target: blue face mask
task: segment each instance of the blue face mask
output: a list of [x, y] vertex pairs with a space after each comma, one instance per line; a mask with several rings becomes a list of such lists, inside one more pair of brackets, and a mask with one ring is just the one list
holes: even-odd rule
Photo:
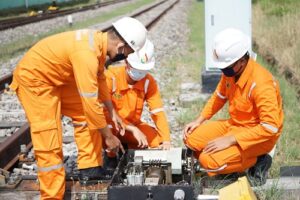
[[142, 79], [147, 75], [148, 71], [146, 70], [139, 70], [129, 67], [128, 69], [127, 67], [127, 72], [130, 78], [135, 81], [138, 81]]

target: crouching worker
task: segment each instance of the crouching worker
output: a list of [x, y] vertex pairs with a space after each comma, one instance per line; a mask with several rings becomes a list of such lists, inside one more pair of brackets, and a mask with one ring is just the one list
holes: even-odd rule
[[109, 110], [111, 117], [118, 128], [122, 129], [121, 122], [115, 112], [113, 111], [104, 73], [104, 66], [107, 56], [113, 61], [126, 57], [131, 53], [140, 49], [145, 45], [147, 31], [143, 24], [133, 18], [125, 17], [113, 23], [114, 28], [106, 32], [91, 30], [80, 30], [61, 33], [45, 38], [33, 46], [25, 55], [14, 72], [13, 81], [10, 87], [14, 89], [26, 113], [27, 118], [30, 125], [31, 137], [38, 167], [38, 176], [41, 194], [41, 199], [63, 199], [65, 190], [65, 174], [62, 147], [62, 133], [61, 118], [62, 114], [72, 118], [75, 129], [74, 135], [78, 150], [78, 165], [81, 177], [90, 179], [101, 173], [102, 157], [102, 139], [108, 149], [116, 152], [123, 147], [118, 138], [112, 134], [107, 125], [102, 106], [99, 102], [98, 96]]
[[[132, 149], [136, 149], [149, 147], [153, 148], [158, 147], [166, 150], [170, 149], [170, 132], [166, 116], [163, 109], [163, 105], [157, 83], [153, 77], [148, 72], [155, 66], [154, 50], [154, 45], [148, 40], [146, 40], [145, 46], [137, 53], [130, 54], [126, 60], [126, 66], [116, 67], [110, 66], [108, 70], [105, 73], [107, 79], [107, 83], [112, 100], [114, 108], [125, 124], [125, 134], [123, 135], [118, 133], [113, 124], [108, 122], [111, 125], [112, 131], [119, 138], [122, 143], [127, 144], [128, 148]], [[141, 121], [141, 117], [145, 101], [148, 104], [152, 118], [156, 126], [154, 127]], [[109, 153], [108, 157], [115, 157], [115, 155]]]
[[[215, 91], [196, 120], [186, 125], [183, 133], [184, 141], [187, 147], [193, 150], [198, 158], [200, 165], [208, 171], [208, 175], [212, 176], [218, 174], [227, 174], [237, 172], [243, 172], [248, 169], [250, 174], [254, 176], [258, 176], [264, 183], [266, 176], [266, 172], [271, 165], [272, 159], [268, 154], [273, 148], [281, 133], [283, 125], [283, 119], [282, 100], [280, 94], [279, 85], [270, 72], [249, 57], [250, 43], [250, 38], [239, 30], [233, 29], [225, 29], [215, 36], [214, 43], [214, 56], [215, 66], [220, 69], [223, 73]], [[229, 112], [230, 118], [216, 121], [207, 121], [224, 106], [227, 101], [229, 104]]]

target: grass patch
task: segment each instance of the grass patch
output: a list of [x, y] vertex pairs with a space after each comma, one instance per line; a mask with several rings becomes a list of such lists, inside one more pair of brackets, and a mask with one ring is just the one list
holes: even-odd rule
[[253, 37], [259, 47], [259, 54], [266, 56], [270, 54], [276, 59], [278, 63], [276, 63], [279, 73], [283, 74], [287, 71], [291, 74], [292, 78], [290, 79], [292, 83], [296, 85], [297, 89], [300, 90], [300, 32], [298, 27], [300, 27], [300, 12], [297, 11], [300, 6], [300, 1], [296, 0], [259, 0], [253, 6], [252, 14], [253, 18]]
[[[281, 188], [279, 188], [278, 181], [280, 180], [275, 180], [269, 188], [268, 188], [259, 187], [254, 191], [256, 195], [259, 200], [280, 200], [284, 198], [283, 194], [284, 190]], [[287, 199], [286, 197], [285, 199]]]
[[289, 13], [296, 13], [300, 4], [300, 2], [297, 0], [254, 0], [253, 3], [261, 5], [265, 13], [271, 16], [283, 16]]
[[87, 27], [95, 24], [104, 22], [117, 16], [122, 15], [123, 15], [142, 6], [150, 3], [154, 1], [155, 0], [140, 0], [138, 1], [133, 3], [129, 5], [124, 6], [114, 10], [101, 13], [101, 15], [91, 18], [88, 19], [84, 21], [74, 23], [73, 27], [69, 27], [68, 25], [60, 27], [61, 28], [53, 29], [52, 31], [39, 35], [33, 36], [35, 35], [28, 35], [21, 39], [8, 44], [2, 45], [0, 48], [1, 55], [0, 56], [0, 62], [4, 62], [15, 56], [16, 56], [22, 53], [28, 49], [37, 42], [43, 38], [47, 37], [47, 36], [66, 31], [74, 30]]

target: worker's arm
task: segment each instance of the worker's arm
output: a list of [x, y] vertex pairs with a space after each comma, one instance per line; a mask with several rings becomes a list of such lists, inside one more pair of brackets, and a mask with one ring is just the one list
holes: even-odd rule
[[146, 100], [148, 105], [150, 109], [151, 117], [153, 120], [158, 130], [158, 132], [163, 141], [162, 146], [163, 149], [170, 149], [171, 144], [170, 141], [170, 131], [166, 115], [164, 111], [163, 105], [158, 87], [157, 83], [156, 82], [153, 77], [149, 77], [149, 85], [146, 94]]
[[100, 129], [106, 127], [106, 122], [105, 117], [103, 111], [103, 105], [99, 103], [98, 98], [98, 85], [97, 74], [99, 73], [97, 57], [93, 51], [85, 50], [77, 51], [70, 55], [70, 60], [72, 64], [76, 83], [81, 99], [85, 116], [86, 116], [87, 123], [90, 129]]
[[207, 120], [208, 120], [216, 113], [222, 108], [227, 101], [226, 92], [226, 83], [224, 75], [222, 75], [220, 80], [215, 91], [206, 104], [200, 115], [203, 118]]
[[204, 108], [198, 117], [198, 118], [191, 122], [186, 125], [183, 132], [183, 138], [186, 139], [189, 134], [193, 132], [196, 128], [207, 120], [209, 119], [223, 107], [227, 100], [226, 95], [225, 79], [223, 75], [222, 75], [221, 79], [219, 82], [215, 91], [211, 97], [206, 104]]
[[147, 138], [143, 132], [137, 127], [132, 124], [127, 124], [126, 127], [126, 131], [131, 132], [134, 137], [137, 141], [138, 143], [138, 147], [140, 148], [144, 148], [148, 147], [148, 143]]
[[[101, 100], [105, 106], [109, 113], [110, 117], [112, 120], [117, 131], [123, 136], [125, 133], [125, 125], [113, 106], [112, 99], [112, 90], [113, 88], [112, 75], [109, 70], [106, 70], [101, 77], [99, 74], [98, 79], [99, 85], [105, 85], [106, 87], [101, 91], [99, 87], [99, 91], [100, 95], [99, 96]], [[105, 95], [101, 95], [101, 93], [105, 93]]]
[[89, 129], [95, 129], [99, 130], [103, 137], [108, 149], [112, 151], [117, 151], [120, 147], [122, 151], [124, 150], [119, 140], [112, 134], [110, 130], [107, 126], [105, 118], [102, 107], [98, 100], [98, 83], [97, 79], [98, 69], [98, 62], [97, 58], [94, 53], [94, 52], [86, 50], [81, 50], [74, 53], [70, 55], [70, 60], [73, 67], [74, 75], [79, 93], [81, 97], [84, 113], [86, 117], [87, 122]]
[[269, 80], [259, 84], [252, 90], [251, 97], [254, 104], [253, 109], [257, 109], [258, 114], [260, 123], [254, 127], [248, 128], [244, 128], [242, 132], [237, 133], [233, 133], [237, 142], [242, 149], [245, 150], [249, 148], [254, 145], [261, 143], [274, 138], [274, 136], [277, 136], [282, 126], [281, 106], [281, 102], [277, 99], [276, 84], [273, 80]]

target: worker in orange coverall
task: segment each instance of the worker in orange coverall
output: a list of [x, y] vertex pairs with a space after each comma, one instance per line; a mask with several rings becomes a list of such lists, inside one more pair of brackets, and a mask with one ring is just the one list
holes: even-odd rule
[[66, 32], [51, 36], [42, 40], [33, 46], [19, 63], [13, 75], [13, 81], [10, 87], [15, 91], [25, 110], [31, 130], [31, 136], [38, 167], [38, 177], [40, 185], [41, 199], [63, 199], [65, 188], [65, 172], [63, 163], [61, 114], [72, 117], [75, 129], [74, 134], [78, 149], [78, 166], [81, 178], [88, 178], [92, 179], [103, 172], [102, 167], [102, 137], [108, 150], [116, 152], [123, 148], [118, 138], [113, 135], [107, 125], [103, 110], [103, 105], [98, 101], [99, 97], [109, 111], [111, 119], [121, 132], [125, 131], [121, 120], [113, 109], [104, 74], [104, 66], [107, 55], [111, 61], [115, 61], [126, 58], [129, 54], [142, 48], [146, 40], [147, 30], [138, 20], [129, 17], [125, 17], [113, 23], [113, 28], [107, 32], [103, 32], [91, 30], [81, 30]]
[[[113, 123], [110, 123], [113, 133], [118, 136], [122, 143], [127, 144], [129, 149], [136, 149], [149, 147], [154, 148], [159, 148], [169, 150], [171, 145], [170, 140], [170, 132], [166, 116], [163, 107], [163, 105], [157, 83], [153, 77], [148, 72], [155, 66], [154, 50], [154, 46], [150, 40], [146, 40], [145, 46], [137, 53], [130, 54], [126, 60], [126, 66], [120, 66], [116, 67], [112, 66], [105, 72], [107, 83], [112, 100], [114, 108], [125, 124], [125, 134], [120, 134], [113, 125]], [[141, 121], [141, 117], [143, 110], [144, 102], [147, 102], [153, 120], [156, 126], [154, 127], [146, 123]], [[107, 154], [111, 158], [115, 158], [115, 154]]]
[[[193, 150], [198, 158], [201, 166], [207, 171], [210, 176], [218, 174], [227, 174], [235, 172], [242, 172], [249, 168], [249, 172], [253, 177], [261, 179], [262, 183], [265, 182], [266, 173], [271, 165], [272, 159], [268, 154], [273, 148], [281, 133], [283, 125], [283, 119], [282, 100], [280, 94], [279, 85], [270, 72], [261, 66], [248, 55], [251, 48], [250, 38], [239, 30], [230, 28], [224, 30], [217, 34], [214, 40], [214, 56], [215, 66], [220, 69], [223, 73], [215, 91], [196, 120], [186, 125], [184, 131], [183, 135], [186, 146]], [[216, 121], [207, 121], [224, 106], [227, 101], [229, 102], [229, 110], [230, 118]]]

